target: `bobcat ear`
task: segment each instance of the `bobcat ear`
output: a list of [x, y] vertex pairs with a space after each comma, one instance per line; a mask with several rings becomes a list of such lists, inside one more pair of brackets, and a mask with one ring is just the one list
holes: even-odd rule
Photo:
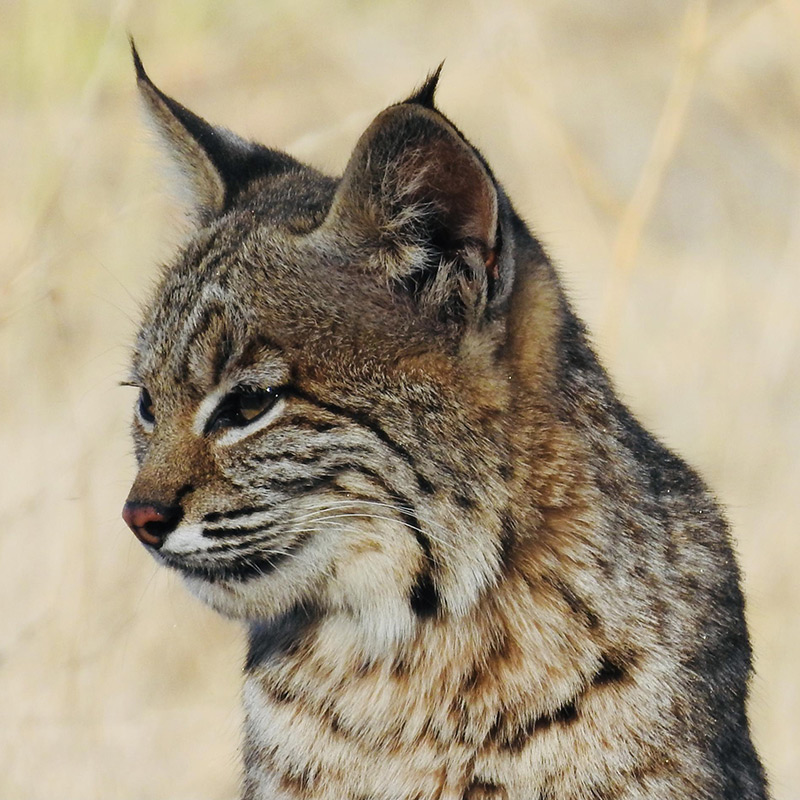
[[132, 38], [131, 47], [139, 91], [149, 120], [162, 141], [169, 157], [177, 166], [190, 199], [193, 214], [199, 223], [205, 224], [227, 209], [235, 195], [256, 177], [272, 171], [283, 171], [297, 163], [287, 155], [244, 140], [222, 127], [213, 126], [158, 89], [147, 75]]
[[385, 109], [360, 138], [346, 169], [331, 210], [331, 217], [368, 243], [375, 243], [383, 250], [381, 261], [391, 280], [417, 290], [435, 287], [439, 302], [445, 302], [449, 290], [461, 291], [469, 283], [488, 299], [498, 275], [498, 193], [488, 168], [459, 132], [443, 116], [430, 107], [437, 73], [407, 102]]

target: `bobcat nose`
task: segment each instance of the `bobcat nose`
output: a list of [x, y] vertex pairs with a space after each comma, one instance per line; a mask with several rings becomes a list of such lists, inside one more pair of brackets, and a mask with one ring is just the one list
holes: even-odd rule
[[168, 534], [176, 528], [183, 515], [182, 509], [178, 506], [167, 506], [134, 502], [127, 502], [123, 509], [122, 518], [141, 542], [156, 549], [161, 547]]

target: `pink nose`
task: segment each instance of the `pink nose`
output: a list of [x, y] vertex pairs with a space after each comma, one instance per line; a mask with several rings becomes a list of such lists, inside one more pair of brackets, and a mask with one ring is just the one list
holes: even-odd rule
[[149, 546], [157, 549], [162, 546], [167, 535], [175, 529], [182, 516], [182, 511], [179, 506], [163, 506], [158, 504], [127, 502], [123, 509], [122, 515], [123, 519], [140, 541]]

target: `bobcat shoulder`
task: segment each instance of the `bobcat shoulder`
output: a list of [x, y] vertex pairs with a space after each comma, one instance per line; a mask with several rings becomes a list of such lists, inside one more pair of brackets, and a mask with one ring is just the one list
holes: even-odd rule
[[222, 613], [247, 624], [243, 798], [266, 800], [603, 800], [767, 798], [764, 773], [750, 740], [745, 708], [751, 659], [738, 576], [723, 515], [698, 474], [646, 432], [615, 394], [540, 244], [522, 223], [486, 161], [434, 105], [435, 74], [415, 95], [381, 112], [359, 140], [341, 179], [329, 177], [283, 154], [209, 124], [154, 87], [134, 50], [140, 92], [153, 124], [184, 175], [194, 201], [195, 232], [164, 272], [136, 338], [129, 381], [141, 389], [132, 429], [139, 469], [122, 515], [156, 560], [180, 572], [191, 591]]

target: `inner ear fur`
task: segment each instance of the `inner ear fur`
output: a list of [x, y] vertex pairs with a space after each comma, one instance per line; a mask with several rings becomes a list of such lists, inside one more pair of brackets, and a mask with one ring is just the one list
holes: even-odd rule
[[489, 271], [496, 266], [495, 249], [497, 245], [498, 199], [493, 179], [473, 149], [444, 117], [436, 111], [418, 104], [407, 103], [388, 108], [375, 119], [358, 142], [345, 172], [331, 212], [332, 216], [361, 228], [367, 237], [376, 235], [389, 247], [405, 243], [435, 246], [451, 256], [466, 248], [479, 249]]
[[160, 139], [169, 158], [178, 168], [184, 188], [188, 194], [192, 216], [201, 224], [205, 224], [228, 209], [236, 196], [255, 179], [261, 176], [283, 172], [297, 167], [298, 163], [288, 155], [243, 139], [223, 127], [212, 125], [161, 91], [151, 80], [147, 74], [132, 40], [131, 47], [139, 92], [148, 119]]

